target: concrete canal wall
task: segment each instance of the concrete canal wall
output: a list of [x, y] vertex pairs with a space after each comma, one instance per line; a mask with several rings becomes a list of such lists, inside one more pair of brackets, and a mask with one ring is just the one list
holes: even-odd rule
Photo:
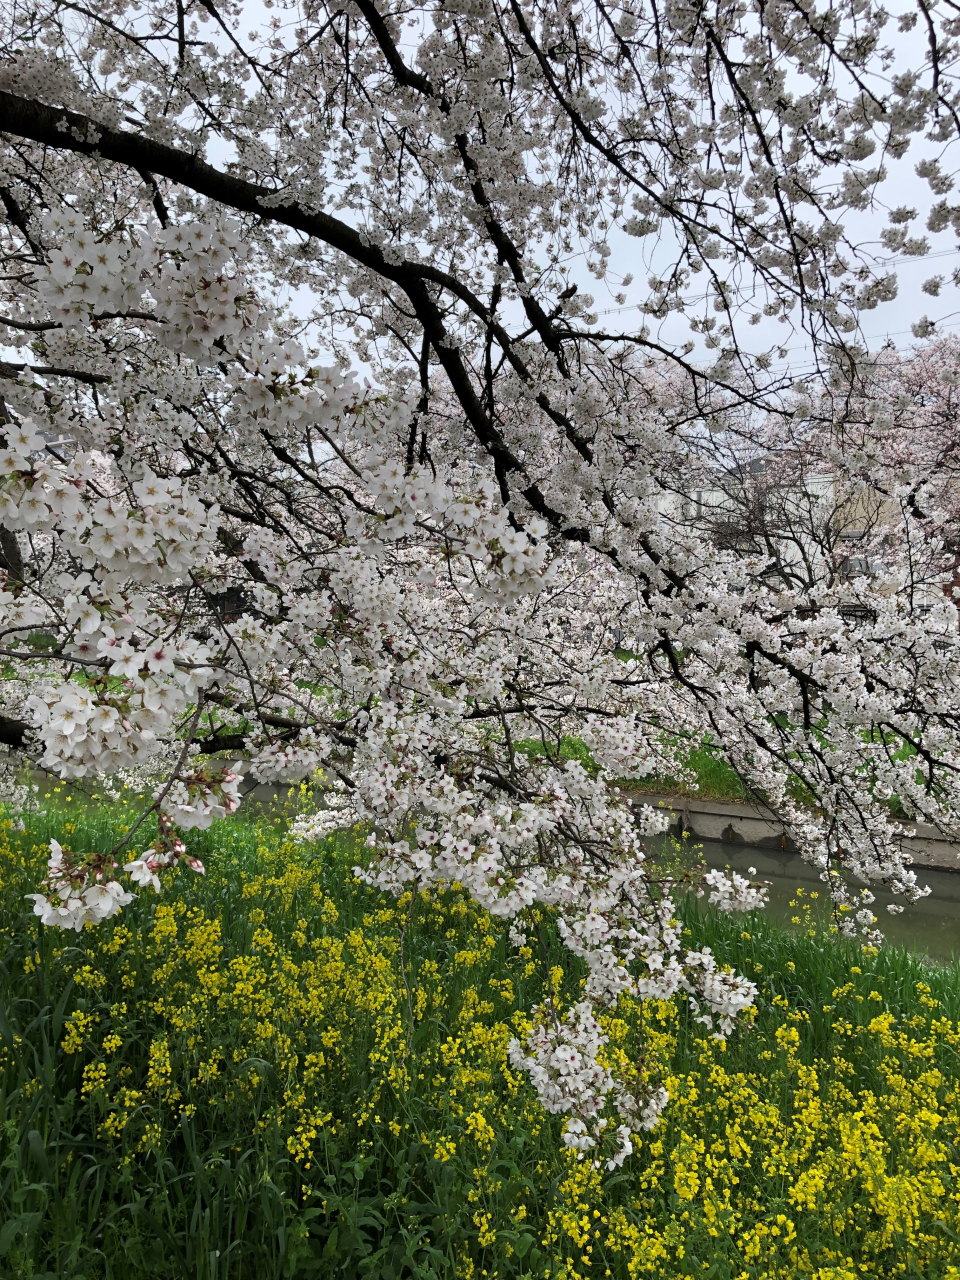
[[[665, 808], [675, 814], [671, 829], [674, 834], [686, 833], [689, 837], [788, 853], [794, 851], [793, 843], [774, 814], [765, 807], [751, 804], [654, 793], [633, 793], [630, 800], [636, 805], [648, 804], [655, 808]], [[960, 845], [944, 839], [934, 827], [918, 823], [904, 824], [916, 834], [905, 842], [916, 865], [960, 872]]]

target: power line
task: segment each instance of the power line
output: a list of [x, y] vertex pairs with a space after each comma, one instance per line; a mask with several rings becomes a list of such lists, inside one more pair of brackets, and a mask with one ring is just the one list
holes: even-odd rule
[[[802, 364], [794, 365], [788, 362], [776, 362], [771, 365], [768, 372], [776, 372], [785, 373], [793, 371], [801, 373], [805, 370], [813, 370], [818, 367], [815, 361], [807, 361]], [[866, 341], [870, 342], [912, 334], [911, 328], [882, 335], [867, 336]], [[948, 323], [936, 322], [936, 332], [954, 330], [960, 327], [960, 320]], [[803, 350], [798, 347], [793, 350]]]

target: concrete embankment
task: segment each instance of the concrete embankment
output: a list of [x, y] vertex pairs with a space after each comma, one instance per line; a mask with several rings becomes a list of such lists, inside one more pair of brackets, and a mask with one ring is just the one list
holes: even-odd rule
[[[794, 851], [794, 847], [782, 824], [771, 811], [759, 805], [686, 796], [633, 792], [629, 797], [635, 805], [645, 804], [670, 810], [675, 815], [671, 828], [674, 834], [686, 833], [690, 838], [788, 853]], [[912, 822], [904, 825], [916, 834], [905, 842], [916, 865], [960, 872], [960, 844], [946, 840], [933, 826]]]

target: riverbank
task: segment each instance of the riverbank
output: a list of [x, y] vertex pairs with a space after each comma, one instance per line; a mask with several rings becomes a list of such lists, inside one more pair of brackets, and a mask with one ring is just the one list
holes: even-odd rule
[[[712, 868], [728, 868], [768, 883], [769, 903], [763, 918], [778, 927], [793, 931], [802, 901], [810, 903], [821, 929], [829, 928], [829, 906], [819, 872], [790, 851], [765, 849], [718, 841], [692, 839], [686, 842], [688, 856], [697, 858]], [[886, 891], [874, 888], [875, 900], [872, 908], [888, 943], [940, 964], [960, 959], [960, 876], [956, 872], [924, 868], [920, 881], [931, 889], [930, 895], [905, 908], [902, 914], [889, 914], [886, 909], [888, 904], [902, 902]]]
[[[649, 805], [654, 808], [667, 810], [672, 814], [671, 833], [692, 840], [714, 841], [774, 852], [793, 853], [795, 848], [783, 825], [772, 811], [762, 805], [741, 800], [722, 800], [712, 797], [623, 787], [622, 791], [627, 799], [636, 806]], [[960, 872], [960, 846], [943, 838], [935, 827], [920, 823], [903, 823], [913, 834], [904, 841], [915, 866], [949, 872]]]

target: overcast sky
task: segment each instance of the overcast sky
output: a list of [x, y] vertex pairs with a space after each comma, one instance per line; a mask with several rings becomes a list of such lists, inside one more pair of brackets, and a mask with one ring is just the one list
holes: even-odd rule
[[[903, 349], [917, 341], [910, 328], [924, 317], [936, 322], [938, 332], [960, 331], [960, 290], [950, 281], [953, 270], [960, 266], [960, 247], [952, 229], [933, 236], [924, 229], [931, 204], [940, 199], [914, 171], [919, 159], [938, 158], [947, 173], [960, 168], [956, 142], [948, 150], [917, 137], [903, 159], [886, 163], [888, 176], [877, 192], [880, 208], [869, 213], [846, 215], [842, 220], [850, 237], [876, 255], [878, 268], [897, 272], [898, 297], [863, 315], [862, 332], [870, 348], [876, 351], [888, 338]], [[583, 262], [570, 264], [570, 274], [582, 291], [593, 294], [601, 325], [609, 331], [635, 332], [644, 321], [636, 305], [648, 295], [647, 277], [669, 264], [671, 245], [657, 247], [654, 236], [641, 241], [616, 231], [609, 236], [612, 249], [610, 279], [600, 282], [591, 276]], [[788, 354], [774, 363], [775, 371], [802, 373], [811, 368], [809, 343], [788, 324], [765, 320], [755, 327], [740, 326], [738, 336], [756, 352], [783, 346]], [[926, 235], [930, 242], [929, 257], [892, 259], [878, 238], [886, 222], [885, 209], [904, 206], [918, 209], [918, 217], [911, 227], [911, 235]], [[920, 24], [910, 33], [899, 33], [892, 19], [886, 30], [898, 57], [891, 74], [908, 68], [923, 69], [927, 62], [927, 42]], [[686, 318], [673, 315], [656, 332], [668, 346], [682, 347], [691, 336]], [[259, 0], [250, 0], [245, 6], [244, 29], [264, 28], [268, 16]], [[939, 298], [924, 294], [921, 285], [933, 275], [943, 275], [944, 282]], [[313, 307], [306, 294], [293, 294], [293, 307], [306, 315]], [[621, 291], [627, 294], [626, 307], [616, 300], [622, 278], [630, 272], [635, 282]], [[210, 158], [221, 164], [226, 157], [215, 142], [209, 149]], [[712, 360], [711, 354], [698, 342], [693, 358]], [[876, 155], [863, 163], [868, 167], [877, 164]], [[696, 285], [705, 280], [705, 274], [695, 278]]]

